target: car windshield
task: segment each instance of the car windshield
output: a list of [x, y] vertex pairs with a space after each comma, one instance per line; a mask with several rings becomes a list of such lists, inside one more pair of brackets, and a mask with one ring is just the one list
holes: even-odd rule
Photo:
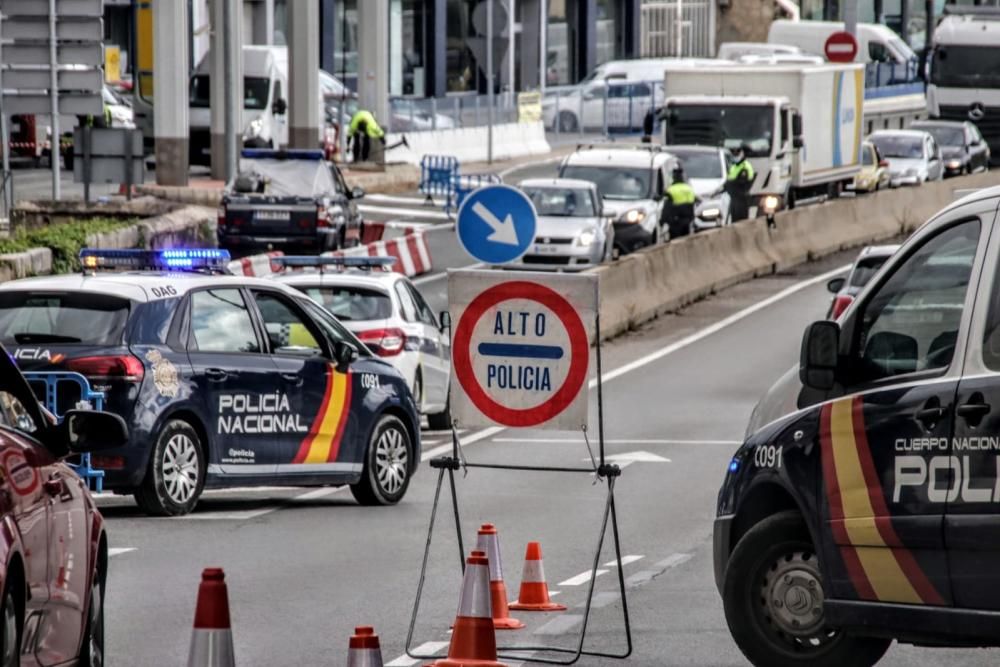
[[671, 151], [680, 160], [687, 178], [692, 179], [720, 179], [724, 178], [722, 162], [717, 152], [697, 152]]
[[888, 256], [874, 256], [859, 259], [856, 264], [850, 276], [850, 286], [857, 288], [863, 287], [869, 282], [871, 278], [887, 260]]
[[578, 188], [557, 188], [553, 187], [533, 188], [524, 188], [525, 193], [531, 199], [539, 216], [566, 217], [595, 217], [595, 204], [589, 190]]
[[957, 147], [965, 146], [965, 137], [964, 128], [960, 127], [931, 125], [925, 126], [920, 126], [914, 125], [912, 129], [919, 129], [930, 133], [940, 146]]
[[356, 321], [367, 321], [389, 319], [392, 315], [392, 303], [388, 294], [377, 290], [354, 286], [341, 286], [320, 286], [296, 287], [331, 313], [338, 319], [345, 322]]
[[645, 199], [651, 197], [651, 168], [633, 168], [581, 165], [568, 165], [563, 170], [560, 177], [593, 182], [602, 196], [608, 199], [623, 200]]
[[666, 136], [668, 144], [692, 144], [716, 146], [732, 149], [747, 145], [749, 157], [762, 157], [770, 155], [774, 131], [773, 107], [756, 105], [685, 104], [669, 106]]
[[875, 163], [873, 152], [870, 147], [864, 147], [862, 150], [862, 164], [865, 166], [873, 166]]
[[0, 292], [0, 342], [7, 346], [42, 344], [79, 344], [103, 346], [120, 344], [129, 312], [129, 301], [118, 297], [92, 293], [62, 293], [14, 292]]
[[872, 143], [876, 145], [881, 155], [887, 158], [918, 159], [923, 158], [923, 140], [918, 137], [891, 135], [885, 135], [881, 136], [876, 136], [871, 138]]
[[[244, 77], [244, 108], [250, 110], [260, 110], [266, 108], [269, 94], [270, 79], [263, 77]], [[197, 74], [191, 78], [190, 93], [190, 106], [196, 108], [208, 108], [210, 104], [210, 77], [206, 74]]]
[[973, 45], [964, 46], [949, 45], [936, 47], [931, 60], [931, 83], [944, 87], [973, 88], [1000, 88], [1000, 47], [995, 46]]
[[331, 195], [339, 192], [339, 185], [330, 166], [324, 159], [293, 159], [287, 160], [263, 158], [244, 158], [240, 160], [238, 175], [232, 185], [234, 191], [246, 194], [264, 194], [279, 197], [300, 197], [311, 198]]

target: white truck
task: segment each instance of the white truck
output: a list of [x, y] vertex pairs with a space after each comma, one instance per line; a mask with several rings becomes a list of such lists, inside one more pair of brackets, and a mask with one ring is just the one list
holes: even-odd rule
[[666, 69], [664, 86], [668, 96], [663, 111], [666, 145], [689, 144], [717, 146], [732, 150], [743, 145], [756, 174], [751, 193], [755, 200], [764, 195], [778, 195], [780, 207], [793, 207], [798, 199], [822, 195], [837, 196], [861, 168], [861, 147], [863, 126], [864, 68], [860, 63], [798, 66], [734, 66]]
[[936, 119], [974, 122], [991, 148], [991, 163], [1000, 164], [1000, 8], [947, 6], [944, 17], [935, 29], [932, 50], [929, 59], [929, 79], [927, 89], [927, 104], [930, 117]]

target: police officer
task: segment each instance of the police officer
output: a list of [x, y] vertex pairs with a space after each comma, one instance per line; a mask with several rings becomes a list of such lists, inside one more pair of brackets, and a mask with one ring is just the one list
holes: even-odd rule
[[695, 206], [698, 200], [694, 190], [686, 181], [682, 166], [678, 164], [673, 170], [672, 175], [673, 182], [666, 190], [667, 203], [664, 209], [671, 239], [682, 237], [690, 233], [694, 222], [695, 214]]
[[726, 190], [730, 196], [730, 207], [732, 214], [732, 218], [734, 222], [749, 218], [750, 192], [755, 176], [754, 170], [750, 162], [745, 158], [749, 148], [744, 144], [733, 149], [732, 153], [734, 161], [727, 174]]
[[348, 134], [348, 139], [353, 140], [352, 149], [354, 162], [368, 161], [370, 155], [371, 143], [372, 139], [385, 143], [385, 134], [370, 111], [359, 109], [351, 118]]

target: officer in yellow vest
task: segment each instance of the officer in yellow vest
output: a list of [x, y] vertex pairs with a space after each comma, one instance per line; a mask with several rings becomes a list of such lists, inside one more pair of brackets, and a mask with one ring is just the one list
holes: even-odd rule
[[667, 202], [664, 208], [665, 216], [669, 229], [669, 234], [671, 239], [682, 237], [691, 233], [695, 215], [695, 206], [699, 200], [693, 188], [686, 182], [683, 168], [679, 164], [673, 169], [672, 176], [673, 182], [666, 189]]
[[352, 147], [354, 162], [368, 161], [371, 147], [371, 140], [378, 140], [385, 144], [385, 134], [370, 111], [360, 108], [351, 118], [348, 134], [348, 139], [353, 141]]
[[734, 222], [749, 218], [750, 193], [755, 177], [755, 173], [752, 165], [746, 158], [748, 148], [745, 144], [733, 149], [734, 162], [730, 167], [727, 175], [726, 190], [730, 196], [730, 208]]

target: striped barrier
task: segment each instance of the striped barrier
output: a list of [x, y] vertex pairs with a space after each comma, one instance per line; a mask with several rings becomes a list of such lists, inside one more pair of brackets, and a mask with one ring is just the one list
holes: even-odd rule
[[241, 275], [251, 277], [264, 277], [281, 271], [283, 266], [273, 261], [274, 258], [283, 256], [284, 252], [278, 251], [270, 252], [249, 256], [231, 261], [227, 267], [229, 271], [232, 275]]

